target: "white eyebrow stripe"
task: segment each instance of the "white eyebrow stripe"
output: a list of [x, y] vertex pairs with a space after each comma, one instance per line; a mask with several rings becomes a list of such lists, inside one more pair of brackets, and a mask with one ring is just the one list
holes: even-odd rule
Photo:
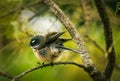
[[35, 43], [36, 41], [37, 40], [33, 40], [32, 43]]

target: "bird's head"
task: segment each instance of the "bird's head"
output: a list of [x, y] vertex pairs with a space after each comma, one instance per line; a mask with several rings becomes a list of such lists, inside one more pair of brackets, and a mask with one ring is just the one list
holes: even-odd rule
[[38, 49], [42, 48], [43, 44], [44, 46], [45, 38], [41, 35], [37, 35], [33, 37], [30, 41], [30, 46], [34, 49]]

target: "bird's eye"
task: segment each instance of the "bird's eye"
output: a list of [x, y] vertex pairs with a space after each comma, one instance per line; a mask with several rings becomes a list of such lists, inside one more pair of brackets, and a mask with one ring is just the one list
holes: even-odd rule
[[40, 36], [36, 36], [32, 38], [30, 42], [30, 46], [35, 46], [40, 44], [40, 41], [41, 37]]

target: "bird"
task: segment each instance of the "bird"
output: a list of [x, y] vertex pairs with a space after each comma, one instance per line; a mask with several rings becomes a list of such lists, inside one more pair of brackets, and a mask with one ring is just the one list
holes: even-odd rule
[[75, 51], [69, 48], [67, 48], [62, 44], [70, 40], [72, 39], [69, 39], [61, 38], [59, 37], [65, 33], [66, 32], [50, 32], [44, 35], [36, 35], [31, 38], [30, 42], [30, 46], [32, 47], [34, 54], [40, 61], [44, 63], [45, 62], [54, 62], [59, 58], [62, 53], [63, 50], [68, 50]]

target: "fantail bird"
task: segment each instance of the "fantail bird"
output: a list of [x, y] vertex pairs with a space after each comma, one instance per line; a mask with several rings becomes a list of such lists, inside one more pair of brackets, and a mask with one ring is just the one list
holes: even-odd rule
[[78, 51], [68, 48], [64, 47], [63, 43], [68, 41], [72, 39], [67, 39], [59, 38], [61, 35], [65, 33], [66, 32], [52, 32], [50, 33], [49, 33], [45, 35], [37, 35], [33, 37], [30, 41], [30, 45], [33, 49], [33, 51], [36, 57], [42, 61], [43, 62], [53, 62], [54, 61], [60, 56], [63, 49], [68, 50], [70, 50], [74, 52], [78, 52]]

